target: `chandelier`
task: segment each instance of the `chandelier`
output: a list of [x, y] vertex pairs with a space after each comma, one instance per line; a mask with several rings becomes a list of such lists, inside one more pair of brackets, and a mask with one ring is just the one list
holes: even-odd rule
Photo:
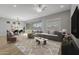
[[34, 4], [34, 8], [37, 12], [41, 12], [45, 10], [46, 9], [46, 5], [42, 4]]

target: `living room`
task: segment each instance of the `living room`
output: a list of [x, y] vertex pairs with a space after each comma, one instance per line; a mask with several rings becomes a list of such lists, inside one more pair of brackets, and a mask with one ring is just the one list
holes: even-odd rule
[[[78, 41], [76, 37], [72, 35], [71, 34], [71, 19], [74, 12], [75, 8], [77, 8], [78, 5], [79, 7], [79, 5], [75, 4], [1, 4], [0, 7], [1, 11], [0, 9], [0, 54], [3, 55], [20, 55], [18, 54], [23, 55], [69, 55], [73, 54], [73, 55], [77, 53], [78, 54], [77, 52], [79, 52], [78, 49], [77, 51], [78, 47]], [[76, 46], [77, 46], [77, 49], [72, 48], [75, 52], [70, 51], [71, 46], [68, 44], [71, 44], [72, 41], [74, 41]], [[67, 46], [67, 47], [63, 47], [63, 46]], [[67, 49], [68, 48], [68, 51]]]

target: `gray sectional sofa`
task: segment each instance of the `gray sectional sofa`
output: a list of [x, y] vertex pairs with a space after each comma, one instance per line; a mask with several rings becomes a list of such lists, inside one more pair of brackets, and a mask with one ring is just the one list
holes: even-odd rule
[[56, 31], [55, 30], [53, 34], [42, 33], [38, 33], [34, 34], [34, 36], [41, 37], [52, 40], [56, 41], [60, 41], [60, 43], [63, 39], [63, 34], [60, 32]]

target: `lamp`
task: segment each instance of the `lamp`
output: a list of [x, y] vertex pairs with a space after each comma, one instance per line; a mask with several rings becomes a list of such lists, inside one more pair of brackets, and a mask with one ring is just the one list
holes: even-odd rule
[[66, 29], [62, 29], [62, 32], [67, 32], [67, 30]]

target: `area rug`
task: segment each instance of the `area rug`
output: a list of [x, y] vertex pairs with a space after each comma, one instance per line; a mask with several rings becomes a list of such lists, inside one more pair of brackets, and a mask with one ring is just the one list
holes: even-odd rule
[[26, 55], [56, 55], [60, 54], [59, 51], [60, 53], [61, 46], [61, 42], [59, 42], [48, 40], [47, 45], [41, 45], [43, 44], [37, 45], [37, 44], [35, 40], [33, 39], [29, 39], [22, 36], [19, 36], [18, 41], [15, 45], [20, 51]]

